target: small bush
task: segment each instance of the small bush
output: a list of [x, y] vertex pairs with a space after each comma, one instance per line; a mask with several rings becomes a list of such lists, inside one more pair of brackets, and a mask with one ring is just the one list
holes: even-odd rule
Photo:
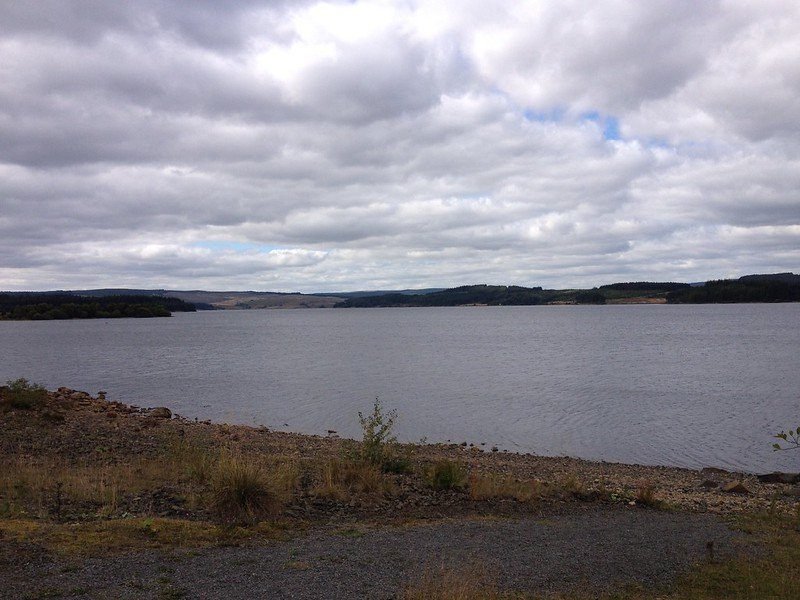
[[443, 460], [434, 464], [429, 471], [429, 478], [431, 486], [435, 489], [444, 490], [463, 488], [467, 480], [467, 470], [463, 465], [449, 460]]
[[392, 445], [396, 443], [396, 439], [393, 435], [392, 431], [397, 414], [395, 410], [384, 413], [380, 400], [376, 396], [372, 413], [366, 416], [359, 412], [358, 417], [363, 433], [363, 438], [361, 446], [361, 459], [374, 465], [382, 465]]
[[279, 512], [281, 505], [278, 495], [271, 487], [263, 470], [259, 465], [247, 461], [242, 457], [227, 456], [222, 458], [216, 465], [211, 478], [211, 510], [220, 522], [230, 524], [252, 525]]
[[46, 389], [40, 385], [31, 383], [26, 378], [21, 378], [7, 382], [7, 387], [3, 389], [3, 403], [12, 409], [29, 410], [37, 408], [43, 404], [47, 395]]

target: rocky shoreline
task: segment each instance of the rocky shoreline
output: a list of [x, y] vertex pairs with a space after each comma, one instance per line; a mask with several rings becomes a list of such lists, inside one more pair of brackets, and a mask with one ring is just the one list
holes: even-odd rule
[[[174, 415], [166, 407], [142, 408], [108, 400], [102, 392], [95, 395], [62, 387], [46, 394], [46, 400], [35, 410], [5, 410], [0, 413], [0, 451], [4, 457], [37, 462], [52, 456], [71, 464], [123, 464], [137, 458], [157, 459], [175, 440], [205, 448], [234, 448], [245, 456], [276, 457], [303, 465], [341, 457], [353, 448], [352, 440], [274, 431], [261, 427], [195, 421]], [[636, 506], [656, 499], [659, 504], [682, 510], [727, 514], [770, 510], [788, 513], [797, 509], [800, 498], [800, 483], [787, 476], [775, 483], [762, 482], [754, 475], [709, 468], [703, 470], [597, 462], [565, 457], [547, 457], [506, 452], [485, 452], [480, 447], [451, 444], [403, 444], [396, 449], [410, 464], [412, 473], [422, 474], [429, 465], [448, 460], [464, 466], [471, 476], [523, 483], [528, 482], [543, 491], [540, 501], [551, 505], [587, 501]], [[468, 513], [489, 514], [519, 514], [530, 510], [530, 502], [499, 495], [476, 501], [465, 489], [433, 490], [420, 475], [392, 475], [392, 492], [365, 500], [357, 496], [341, 500], [317, 497], [301, 479], [299, 494], [284, 508], [287, 517], [315, 521], [337, 518], [371, 519], [446, 516]], [[204, 517], [188, 508], [166, 485], [118, 499], [117, 514], [144, 514], [148, 506], [157, 516]]]

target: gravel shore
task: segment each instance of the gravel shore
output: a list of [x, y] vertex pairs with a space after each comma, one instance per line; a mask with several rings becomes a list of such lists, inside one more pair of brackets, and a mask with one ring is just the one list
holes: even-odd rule
[[[716, 558], [747, 550], [748, 536], [730, 530], [721, 519], [737, 514], [768, 510], [790, 514], [798, 509], [798, 483], [763, 483], [754, 475], [709, 468], [701, 470], [617, 464], [489, 451], [456, 444], [403, 445], [395, 449], [411, 466], [404, 474], [385, 474], [390, 491], [343, 497], [323, 496], [318, 490], [319, 466], [346, 457], [351, 441], [183, 419], [164, 408], [138, 408], [62, 387], [33, 410], [4, 409], [0, 413], [1, 500], [7, 504], [22, 482], [10, 470], [31, 466], [44, 480], [0, 527], [0, 598], [392, 598], [426, 573], [444, 566], [483, 569], [501, 588], [540, 594], [588, 585], [592, 591], [619, 584], [639, 583], [649, 587], [669, 582], [695, 562], [707, 559], [707, 544], [712, 541]], [[187, 501], [187, 492], [202, 494], [206, 488], [179, 487], [170, 479], [146, 480], [149, 471], [176, 456], [175, 447], [199, 448], [205, 454], [233, 451], [251, 461], [277, 461], [298, 466], [299, 476], [278, 518], [288, 539], [272, 540], [252, 535], [234, 547], [161, 541], [159, 547], [121, 543], [110, 553], [101, 541], [67, 549], [30, 532], [42, 524], [57, 531], [61, 539], [78, 536], [77, 529], [87, 524], [134, 523], [139, 538], [150, 533], [148, 519], [173, 519], [206, 527], [214, 515], [202, 503]], [[51, 476], [65, 477], [82, 468], [91, 478], [127, 469], [131, 490], [120, 489], [110, 504], [65, 496]], [[442, 460], [464, 465], [470, 483], [455, 489], [435, 489], [426, 478], [427, 468]], [[526, 501], [511, 494], [475, 498], [471, 486], [481, 480], [517, 483], [539, 491]], [[655, 501], [642, 499], [646, 490]]]

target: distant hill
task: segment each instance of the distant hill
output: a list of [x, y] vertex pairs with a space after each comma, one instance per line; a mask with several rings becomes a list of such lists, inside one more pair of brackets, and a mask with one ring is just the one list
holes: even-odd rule
[[392, 294], [411, 295], [419, 295], [428, 294], [445, 290], [447, 288], [426, 288], [424, 289], [383, 290], [365, 291], [340, 292], [320, 293], [315, 293], [310, 295], [319, 296], [324, 296], [346, 298], [354, 298], [374, 296], [383, 296]]
[[748, 275], [740, 277], [738, 281], [745, 283], [769, 281], [782, 281], [794, 285], [800, 285], [800, 275], [789, 272], [784, 273], [768, 274], [760, 274]]
[[51, 293], [18, 293], [0, 294], [0, 320], [56, 320], [73, 319], [170, 317], [172, 312], [194, 312], [196, 307], [179, 299], [152, 295], [112, 295], [91, 297], [67, 293]]
[[795, 302], [800, 301], [800, 276], [790, 273], [779, 273], [777, 274], [751, 275], [744, 276], [737, 279], [708, 281], [702, 286], [673, 291], [667, 294], [667, 302], [675, 304], [686, 303], [752, 303], [775, 302]]
[[166, 291], [167, 296], [175, 297], [199, 306], [225, 310], [232, 309], [299, 308], [328, 308], [341, 301], [343, 297], [337, 297], [296, 293], [264, 292], [247, 291], [239, 292], [177, 291]]
[[787, 302], [800, 301], [800, 276], [790, 272], [771, 274], [755, 274], [729, 280], [714, 280], [703, 283], [655, 282], [641, 281], [612, 283], [589, 289], [545, 289], [538, 287], [491, 285], [467, 285], [450, 288], [437, 288], [360, 291], [303, 294], [298, 292], [228, 291], [106, 288], [85, 290], [37, 292], [7, 292], [8, 296], [33, 295], [37, 297], [67, 295], [73, 298], [100, 299], [106, 297], [131, 296], [181, 300], [199, 310], [302, 308], [430, 306], [574, 304], [712, 303], [717, 302]]

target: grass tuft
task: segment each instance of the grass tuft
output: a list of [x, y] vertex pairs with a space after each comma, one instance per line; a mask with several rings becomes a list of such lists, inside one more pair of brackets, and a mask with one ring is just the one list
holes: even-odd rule
[[226, 524], [251, 525], [276, 515], [283, 506], [283, 502], [269, 481], [263, 468], [257, 463], [247, 460], [242, 456], [223, 456], [215, 465], [211, 480], [210, 508], [215, 517], [221, 522]]
[[332, 459], [323, 464], [318, 484], [311, 489], [312, 495], [322, 498], [338, 501], [347, 501], [355, 498], [364, 499], [379, 499], [394, 493], [395, 487], [392, 481], [386, 477], [379, 466], [367, 462]]
[[461, 489], [466, 485], [468, 473], [465, 466], [454, 461], [446, 460], [442, 460], [435, 463], [429, 470], [428, 477], [430, 485], [435, 489], [442, 490]]

